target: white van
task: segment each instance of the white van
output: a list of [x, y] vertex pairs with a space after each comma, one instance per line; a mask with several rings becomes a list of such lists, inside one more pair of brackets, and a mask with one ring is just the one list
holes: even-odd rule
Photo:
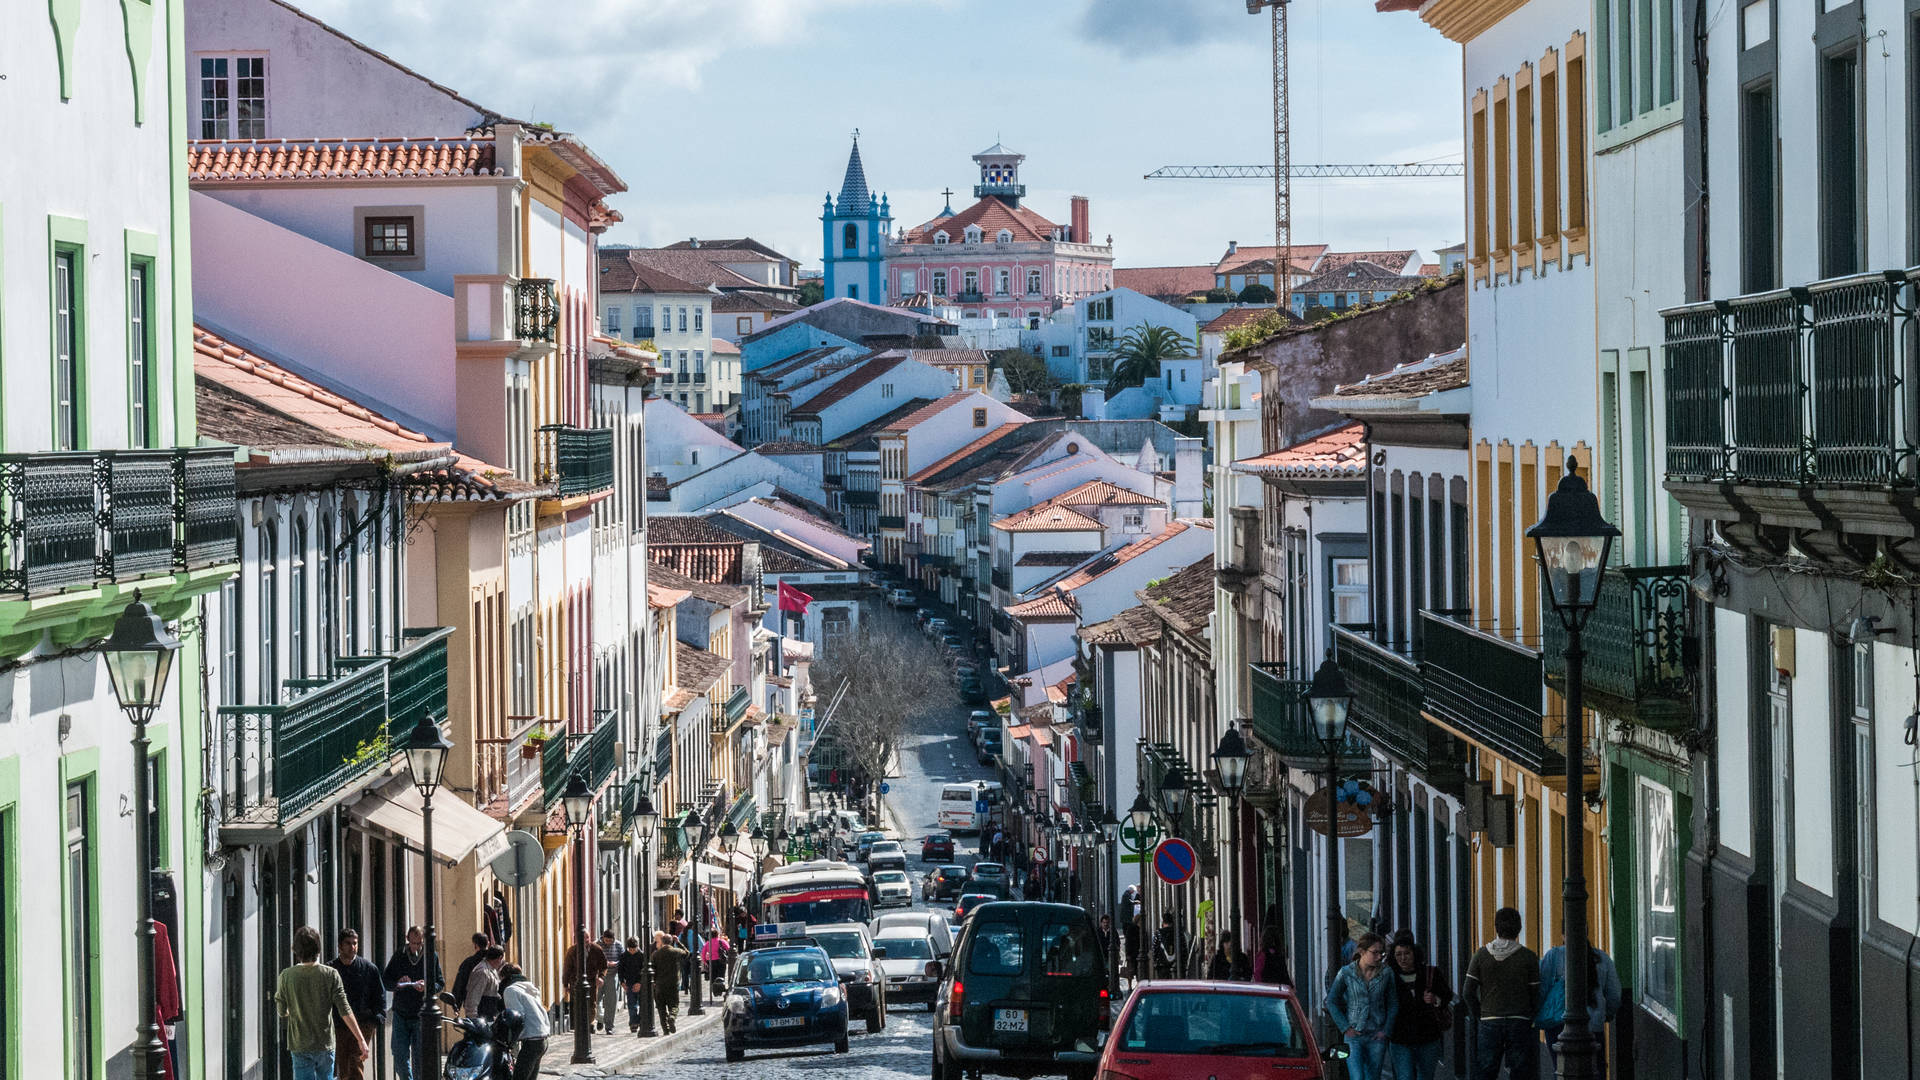
[[977, 805], [982, 795], [976, 782], [960, 782], [943, 785], [940, 792], [938, 819], [939, 827], [951, 833], [976, 833], [980, 831], [987, 815], [977, 812]]

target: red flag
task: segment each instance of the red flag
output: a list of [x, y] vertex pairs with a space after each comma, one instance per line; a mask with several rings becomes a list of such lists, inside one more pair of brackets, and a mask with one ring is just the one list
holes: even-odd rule
[[779, 610], [804, 614], [813, 597], [797, 589], [782, 580], [777, 587], [777, 605]]

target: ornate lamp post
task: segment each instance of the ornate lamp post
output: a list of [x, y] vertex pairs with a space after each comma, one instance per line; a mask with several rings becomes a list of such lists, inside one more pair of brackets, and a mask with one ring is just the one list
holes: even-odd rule
[[[718, 834], [721, 850], [726, 855], [729, 892], [739, 905], [739, 894], [734, 884], [735, 876], [735, 866], [734, 855], [741, 850], [743, 837], [735, 825], [730, 820], [723, 822]], [[720, 928], [723, 933], [730, 934], [724, 924], [731, 919], [731, 910], [721, 914]]]
[[[1163, 779], [1159, 792], [1163, 808], [1172, 825], [1173, 836], [1180, 836], [1190, 793], [1188, 782], [1181, 771], [1170, 770]], [[1176, 917], [1176, 939], [1182, 946], [1175, 962], [1174, 978], [1185, 977], [1186, 954], [1190, 951], [1192, 942], [1186, 940], [1186, 912], [1177, 894], [1173, 904], [1179, 913]]]
[[[699, 860], [706, 844], [709, 825], [696, 809], [689, 809], [680, 826], [682, 848], [689, 853], [689, 881], [695, 903], [689, 902], [690, 925], [696, 928], [695, 938], [698, 939], [698, 929], [704, 922], [706, 899], [699, 880]], [[704, 1015], [703, 998], [703, 979], [693, 978], [692, 983], [692, 997], [687, 1016]], [[694, 967], [697, 972], [697, 956]]]
[[137, 599], [126, 607], [101, 648], [116, 701], [135, 726], [132, 742], [134, 761], [133, 801], [136, 814], [136, 942], [139, 1007], [133, 1051], [133, 1075], [139, 1080], [157, 1080], [165, 1075], [169, 1063], [156, 1012], [154, 977], [154, 932], [150, 884], [155, 860], [148, 817], [151, 804], [148, 727], [164, 696], [174, 653], [181, 645], [149, 606]]
[[[432, 797], [443, 778], [446, 758], [453, 746], [429, 713], [424, 713], [400, 746], [412, 781], [422, 798], [425, 910], [424, 929], [423, 976], [431, 985], [439, 969], [434, 915], [436, 871], [432, 827]], [[416, 1060], [419, 1064], [418, 1076], [438, 1076], [441, 1071], [441, 1015], [435, 994], [430, 985], [419, 1006]]]
[[1244, 888], [1240, 857], [1241, 801], [1249, 755], [1249, 750], [1237, 726], [1229, 723], [1212, 757], [1220, 789], [1230, 800], [1231, 834], [1229, 852], [1234, 868], [1233, 878], [1235, 889], [1230, 910], [1233, 938], [1237, 943], [1241, 936]]
[[[1142, 908], [1141, 919], [1141, 958], [1145, 959], [1151, 953], [1152, 945], [1150, 936], [1156, 926], [1150, 916], [1148, 870], [1153, 845], [1147, 842], [1154, 824], [1154, 807], [1146, 791], [1141, 789], [1128, 810], [1128, 821], [1133, 829], [1136, 841], [1139, 845], [1139, 889]], [[1139, 971], [1134, 972], [1136, 985], [1142, 979]]]
[[[1114, 816], [1112, 807], [1103, 807], [1101, 815], [1095, 825], [1096, 831], [1095, 835], [1105, 841], [1108, 847], [1115, 855], [1113, 889], [1107, 896], [1117, 898], [1118, 841], [1120, 832], [1120, 820]], [[1115, 906], [1114, 933], [1109, 949], [1109, 989], [1110, 1001], [1118, 1002], [1119, 986], [1119, 942], [1126, 929]]]
[[760, 824], [756, 824], [745, 841], [753, 858], [755, 866], [752, 888], [757, 897], [763, 864], [769, 849], [769, 838]]
[[1335, 801], [1338, 784], [1338, 754], [1345, 732], [1352, 696], [1339, 667], [1329, 655], [1318, 668], [1306, 692], [1315, 734], [1325, 746], [1328, 757], [1326, 796], [1327, 800], [1327, 869], [1329, 972], [1337, 972], [1341, 962], [1341, 950], [1346, 937], [1345, 919], [1340, 901], [1341, 852]]
[[1587, 1080], [1595, 1076], [1595, 1033], [1589, 1029], [1587, 1004], [1591, 996], [1586, 958], [1589, 948], [1588, 895], [1584, 869], [1584, 818], [1578, 809], [1584, 801], [1583, 631], [1597, 604], [1612, 543], [1620, 531], [1602, 517], [1597, 499], [1577, 472], [1577, 462], [1569, 457], [1565, 473], [1548, 501], [1545, 515], [1527, 534], [1534, 539], [1551, 606], [1566, 631], [1566, 801], [1562, 914], [1566, 943], [1566, 1017], [1559, 1043], [1559, 1076]]
[[[660, 815], [643, 789], [635, 802], [631, 822], [634, 834], [641, 844], [643, 873], [641, 879], [644, 894], [641, 907], [643, 948], [652, 949], [651, 913], [653, 904], [652, 881], [655, 868], [652, 851], [652, 843], [660, 822]], [[642, 1006], [639, 1036], [652, 1038], [656, 1033], [652, 1000], [652, 987], [651, 962], [642, 966]], [[637, 777], [633, 782], [640, 783]]]
[[576, 926], [577, 969], [571, 1014], [574, 1030], [574, 1048], [571, 1063], [582, 1064], [595, 1062], [591, 1047], [591, 1031], [593, 1007], [593, 990], [588, 973], [587, 951], [590, 946], [586, 921], [587, 862], [589, 858], [584, 834], [592, 813], [594, 797], [584, 775], [576, 771], [569, 779], [562, 796], [565, 818], [579, 848], [575, 853], [574, 919]]

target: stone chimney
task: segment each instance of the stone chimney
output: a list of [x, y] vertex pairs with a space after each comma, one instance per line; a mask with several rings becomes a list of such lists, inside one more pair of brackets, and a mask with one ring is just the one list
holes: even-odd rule
[[1227, 245], [1226, 255], [1231, 256], [1237, 252], [1237, 241], [1233, 240], [1230, 240]]
[[1092, 243], [1089, 222], [1089, 199], [1084, 196], [1073, 196], [1070, 201], [1071, 211], [1071, 242], [1086, 244]]
[[1204, 515], [1204, 439], [1180, 436], [1175, 442], [1173, 466], [1174, 476], [1173, 511], [1175, 516], [1181, 518], [1196, 518]]

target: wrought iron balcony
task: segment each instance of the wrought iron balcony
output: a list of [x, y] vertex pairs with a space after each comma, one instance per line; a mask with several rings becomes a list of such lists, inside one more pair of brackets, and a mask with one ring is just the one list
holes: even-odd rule
[[599, 714], [599, 721], [589, 733], [556, 733], [546, 741], [541, 754], [541, 783], [544, 804], [550, 806], [560, 799], [575, 772], [584, 775], [590, 788], [597, 790], [617, 767], [617, 724], [609, 711]]
[[447, 702], [446, 628], [407, 631], [408, 645], [394, 655], [343, 658], [329, 677], [286, 681], [291, 699], [277, 704], [221, 707], [226, 747], [221, 770], [224, 821], [231, 826], [277, 828], [290, 823], [331, 795], [393, 760], [392, 742], [413, 727], [423, 712], [443, 721]]
[[1562, 754], [1547, 741], [1543, 711], [1543, 673], [1541, 652], [1430, 611], [1421, 611], [1427, 712], [1468, 738], [1494, 750], [1538, 775], [1554, 775], [1563, 771]]
[[[1693, 695], [1688, 652], [1688, 568], [1684, 566], [1611, 569], [1605, 577], [1597, 606], [1582, 635], [1585, 649], [1582, 684], [1588, 706], [1617, 717], [1660, 728], [1685, 729], [1693, 723]], [[1542, 655], [1547, 682], [1564, 690], [1566, 636], [1557, 619], [1544, 620]]]
[[994, 631], [1002, 635], [1010, 635], [1012, 631], [1012, 619], [1003, 611], [997, 608], [992, 612], [991, 624]]
[[1315, 734], [1305, 694], [1309, 680], [1290, 678], [1288, 665], [1276, 663], [1249, 663], [1253, 730], [1256, 737], [1275, 752], [1286, 765], [1304, 770], [1323, 772], [1327, 769], [1331, 751], [1342, 770], [1358, 770], [1371, 768], [1370, 748], [1350, 730], [1341, 742], [1330, 747]]
[[1011, 568], [995, 566], [991, 573], [991, 581], [994, 587], [1010, 592], [1012, 591], [1011, 578]]
[[1464, 745], [1421, 714], [1426, 698], [1425, 677], [1418, 661], [1372, 640], [1364, 627], [1332, 627], [1335, 657], [1355, 697], [1349, 716], [1349, 727], [1373, 745], [1395, 757], [1440, 787], [1450, 789], [1464, 784]]
[[552, 279], [523, 279], [513, 286], [515, 337], [524, 341], [541, 341], [551, 343], [557, 340], [560, 314], [555, 283]]
[[587, 494], [611, 488], [614, 481], [612, 430], [604, 428], [581, 428], [564, 425], [545, 425], [538, 429], [542, 440], [540, 474], [543, 482], [555, 484], [562, 498]]
[[1073, 716], [1076, 726], [1086, 741], [1096, 745], [1102, 742], [1103, 728], [1103, 710], [1091, 694], [1082, 692], [1074, 698]]
[[749, 687], [743, 684], [735, 687], [724, 704], [724, 714], [729, 725], [738, 722], [747, 710], [751, 702], [751, 695]]
[[672, 726], [663, 724], [655, 736], [652, 766], [652, 783], [655, 787], [664, 782], [673, 769], [674, 733]]
[[843, 502], [848, 506], [872, 507], [877, 505], [877, 492], [868, 490], [850, 489], [844, 492], [842, 496]]
[[953, 296], [954, 301], [963, 304], [978, 304], [987, 302], [987, 295], [978, 289], [964, 289]]
[[520, 726], [506, 738], [482, 740], [477, 765], [476, 802], [482, 805], [498, 799], [510, 810], [524, 806], [537, 793], [541, 792], [543, 742], [530, 736], [549, 731], [547, 724], [538, 717], [508, 717], [509, 721]]
[[829, 487], [844, 487], [845, 483], [845, 473], [823, 473], [822, 480], [822, 485]]
[[1898, 270], [1828, 280], [1783, 290], [1667, 309], [1665, 365], [1669, 478], [1685, 481], [1730, 481], [1754, 485], [1882, 487], [1915, 483], [1920, 434], [1914, 419], [1920, 391], [1904, 373], [1920, 356], [1912, 337], [1916, 311], [1916, 275]]
[[904, 530], [905, 526], [905, 516], [891, 516], [882, 514], [878, 518], [878, 527], [884, 529]]
[[103, 581], [123, 581], [237, 562], [234, 459], [231, 450], [212, 448], [0, 455], [0, 595], [33, 596]]

